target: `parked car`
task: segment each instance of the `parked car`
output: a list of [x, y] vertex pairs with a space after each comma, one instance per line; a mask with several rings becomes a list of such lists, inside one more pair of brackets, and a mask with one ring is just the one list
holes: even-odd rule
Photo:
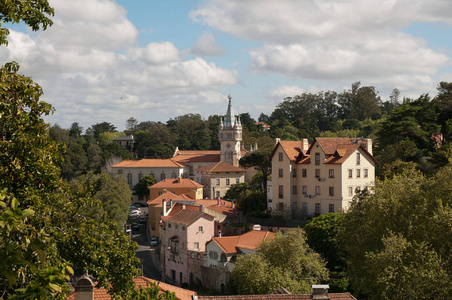
[[132, 230], [137, 231], [139, 230], [139, 224], [138, 223], [134, 223], [133, 225], [132, 223]]
[[158, 238], [154, 237], [152, 237], [151, 240], [150, 245], [153, 246], [157, 246], [158, 244]]
[[130, 210], [129, 213], [129, 218], [135, 218], [139, 217], [141, 212], [139, 211], [141, 210]]
[[141, 223], [146, 223], [147, 221], [147, 217], [145, 216], [140, 216], [139, 221]]
[[137, 207], [147, 207], [147, 204], [145, 204], [136, 202], [132, 204], [132, 206]]

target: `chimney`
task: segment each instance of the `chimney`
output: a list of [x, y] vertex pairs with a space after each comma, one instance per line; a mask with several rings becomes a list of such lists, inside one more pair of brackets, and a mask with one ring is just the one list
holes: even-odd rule
[[251, 230], [256, 231], [260, 231], [261, 229], [261, 225], [259, 224], [254, 224], [253, 227], [253, 229]]
[[372, 139], [367, 139], [367, 151], [372, 155], [373, 155], [372, 150]]
[[275, 141], [275, 145], [279, 143], [280, 142], [280, 138], [276, 138]]
[[221, 205], [221, 201], [219, 196], [217, 199], [217, 205], [220, 206]]
[[328, 295], [328, 293], [329, 285], [312, 285], [312, 292], [311, 299], [316, 300], [329, 300], [330, 298]]
[[200, 205], [200, 212], [205, 212], [205, 206], [204, 205]]
[[302, 142], [303, 142], [302, 150], [308, 150], [309, 146], [308, 139], [304, 138]]
[[94, 287], [92, 281], [85, 273], [78, 281], [75, 286], [75, 300], [94, 300]]
[[166, 199], [163, 199], [162, 202], [163, 212], [163, 216], [166, 216], [167, 212]]
[[184, 204], [182, 204], [182, 210], [185, 210], [186, 209], [186, 205]]

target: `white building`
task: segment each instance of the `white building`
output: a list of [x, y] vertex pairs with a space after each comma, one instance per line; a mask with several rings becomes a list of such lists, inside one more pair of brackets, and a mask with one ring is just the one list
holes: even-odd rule
[[272, 198], [272, 203], [267, 204], [275, 211], [287, 216], [294, 215], [310, 216], [332, 212], [344, 211], [348, 208], [356, 191], [366, 188], [375, 182], [375, 165], [376, 161], [372, 154], [372, 140], [359, 138], [316, 138], [310, 146], [307, 139], [300, 141], [278, 141], [271, 156], [272, 166]]

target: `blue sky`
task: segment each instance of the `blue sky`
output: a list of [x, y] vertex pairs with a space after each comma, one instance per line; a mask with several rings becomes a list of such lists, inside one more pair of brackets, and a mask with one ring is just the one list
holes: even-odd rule
[[32, 76], [44, 89], [43, 99], [56, 107], [55, 114], [47, 118], [48, 122], [67, 128], [74, 122], [79, 122], [85, 129], [96, 123], [106, 121], [123, 130], [127, 119], [132, 116], [141, 121], [163, 121], [188, 113], [199, 113], [205, 119], [211, 114], [225, 114], [228, 92], [232, 94], [235, 112], [248, 112], [256, 119], [261, 112], [268, 114], [285, 98], [301, 93], [333, 90], [339, 92], [350, 88], [352, 82], [375, 86], [384, 102], [394, 88], [399, 88], [402, 97], [417, 97], [424, 93], [435, 95], [439, 81], [452, 81], [451, 59], [452, 55], [452, 2], [445, 0], [430, 1], [424, 0], [316, 0], [279, 0], [242, 1], [206, 0], [202, 1], [100, 0], [50, 0], [51, 5], [55, 7], [54, 25], [44, 32], [33, 33], [22, 26], [11, 26], [10, 45], [0, 49], [1, 64], [13, 60], [19, 61], [23, 74]]

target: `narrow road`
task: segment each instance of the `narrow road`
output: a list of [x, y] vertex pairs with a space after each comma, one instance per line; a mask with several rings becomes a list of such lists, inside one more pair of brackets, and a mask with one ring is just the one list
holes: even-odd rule
[[160, 268], [159, 256], [156, 251], [158, 248], [158, 246], [151, 246], [146, 232], [146, 223], [139, 223], [138, 218], [134, 219], [129, 219], [130, 224], [138, 223], [139, 229], [137, 230], [132, 230], [132, 239], [137, 243], [139, 247], [135, 255], [141, 260], [142, 264], [142, 270], [143, 276], [156, 280], [161, 280], [162, 278]]

